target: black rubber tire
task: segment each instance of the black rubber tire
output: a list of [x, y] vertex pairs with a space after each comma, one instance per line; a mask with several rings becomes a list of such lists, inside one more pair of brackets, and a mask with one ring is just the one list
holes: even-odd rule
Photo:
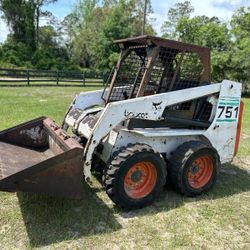
[[[202, 142], [198, 141], [190, 141], [186, 142], [179, 146], [173, 154], [169, 161], [168, 168], [168, 179], [171, 183], [172, 187], [178, 192], [187, 196], [191, 196], [192, 197], [200, 194], [212, 188], [213, 185], [215, 184], [218, 177], [220, 166], [220, 161], [219, 156], [216, 150], [212, 147]], [[199, 157], [206, 155], [210, 155], [213, 165], [213, 170], [212, 175], [206, 185], [199, 188], [193, 188], [189, 183], [187, 175], [189, 169], [194, 160]]]
[[[150, 146], [143, 144], [129, 144], [126, 148], [123, 147], [112, 157], [111, 162], [108, 168], [105, 172], [104, 181], [104, 185], [107, 194], [114, 203], [122, 208], [131, 209], [141, 208], [150, 204], [154, 201], [159, 194], [166, 181], [166, 164], [162, 156], [158, 153], [153, 150]], [[124, 186], [124, 180], [126, 175], [131, 166], [141, 161], [147, 161], [152, 163], [155, 167], [157, 173], [157, 177], [155, 185], [152, 191], [146, 196], [142, 198], [138, 199], [134, 199], [128, 196], [125, 191]]]

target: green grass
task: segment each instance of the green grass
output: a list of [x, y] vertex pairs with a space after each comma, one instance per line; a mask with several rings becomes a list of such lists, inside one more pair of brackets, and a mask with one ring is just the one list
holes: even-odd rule
[[244, 105], [243, 119], [242, 126], [241, 138], [239, 146], [239, 152], [238, 152], [240, 156], [250, 156], [250, 144], [249, 146], [250, 140], [250, 98], [246, 99], [247, 98], [243, 99]]
[[[245, 107], [242, 134], [239, 153], [234, 162], [223, 167], [216, 187], [206, 194], [195, 198], [183, 197], [166, 187], [157, 200], [153, 205], [143, 209], [134, 211], [124, 211], [114, 206], [102, 189], [98, 181], [94, 179], [92, 186], [85, 185], [84, 198], [78, 202], [66, 199], [57, 199], [21, 193], [13, 194], [0, 192], [0, 249], [28, 249], [32, 248], [73, 249], [199, 249], [250, 249], [250, 153], [249, 149], [250, 135], [250, 99], [244, 99]], [[0, 88], [0, 111], [1, 117], [0, 130], [42, 115], [48, 116], [60, 123], [67, 108], [75, 94], [88, 89], [73, 87], [22, 87], [16, 88]]]
[[84, 91], [93, 90], [96, 88], [70, 87], [13, 87], [9, 88], [5, 87], [0, 87], [0, 97], [1, 117], [3, 117], [0, 124], [0, 129], [15, 125], [33, 118], [40, 116], [48, 116], [52, 118], [59, 123], [62, 121], [63, 116], [72, 100], [77, 93]]

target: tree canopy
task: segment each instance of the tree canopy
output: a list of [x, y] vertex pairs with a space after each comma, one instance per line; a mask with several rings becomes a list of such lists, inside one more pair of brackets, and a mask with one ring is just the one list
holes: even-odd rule
[[[58, 0], [0, 0], [0, 9], [3, 18], [9, 27], [11, 32], [6, 40], [0, 47], [0, 67], [20, 67], [44, 69], [91, 70], [108, 71], [113, 67], [118, 55], [118, 48], [113, 45], [113, 40], [134, 36], [141, 35], [142, 29], [144, 5], [144, 0], [77, 0], [70, 14], [65, 17], [63, 21], [56, 20], [51, 13], [42, 10], [45, 4], [52, 4]], [[166, 19], [162, 27], [162, 33], [163, 37], [206, 46], [211, 49], [212, 63], [212, 81], [220, 81], [226, 78], [239, 81], [245, 83], [249, 83], [250, 75], [250, 7], [240, 7], [234, 14], [229, 23], [221, 20], [217, 17], [199, 16], [194, 16], [194, 8], [189, 1], [177, 3], [166, 12]], [[147, 0], [147, 10], [146, 34], [157, 35], [149, 17], [153, 12], [150, 0]], [[40, 18], [46, 16], [47, 24], [40, 25]]]
[[250, 63], [249, 59], [250, 53], [250, 7], [242, 7], [237, 10], [232, 17], [230, 24], [220, 20], [218, 17], [196, 16], [191, 17], [194, 10], [193, 6], [187, 0], [183, 3], [178, 3], [172, 8], [170, 8], [167, 14], [168, 18], [164, 23], [162, 27], [163, 37], [209, 47], [211, 50], [211, 59], [212, 65], [211, 72], [213, 81], [221, 81], [224, 79], [229, 79], [236, 80], [243, 83], [250, 83]]

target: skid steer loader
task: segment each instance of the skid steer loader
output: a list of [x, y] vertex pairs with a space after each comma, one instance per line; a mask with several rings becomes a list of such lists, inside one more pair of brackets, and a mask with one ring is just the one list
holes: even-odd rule
[[[231, 162], [237, 151], [239, 141], [243, 104], [241, 100], [241, 84], [227, 80], [214, 84], [210, 84], [210, 52], [208, 48], [150, 36], [143, 36], [115, 41], [121, 51], [117, 64], [112, 71], [103, 90], [80, 93], [73, 101], [68, 110], [60, 127], [48, 118], [42, 117], [0, 132], [0, 191], [23, 191], [54, 196], [81, 198], [84, 180], [91, 181], [91, 171], [98, 171], [102, 173], [103, 185], [112, 201], [124, 208], [140, 208], [153, 202], [166, 182], [171, 182], [173, 187], [182, 194], [190, 196], [198, 195], [208, 190], [215, 184], [221, 164]], [[73, 131], [73, 136], [69, 136], [68, 130]]]

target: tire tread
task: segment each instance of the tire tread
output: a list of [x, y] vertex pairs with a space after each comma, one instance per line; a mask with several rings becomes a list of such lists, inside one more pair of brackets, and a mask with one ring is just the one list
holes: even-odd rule
[[[149, 145], [138, 143], [134, 144], [128, 144], [126, 148], [122, 147], [120, 150], [115, 152], [115, 154], [111, 160], [103, 179], [104, 181], [104, 187], [106, 188], [106, 192], [109, 197], [112, 201], [120, 206], [120, 207], [128, 209], [137, 208], [141, 208], [136, 206], [127, 204], [125, 205], [121, 202], [117, 194], [116, 194], [114, 186], [115, 180], [118, 176], [119, 169], [122, 164], [129, 158], [135, 154], [143, 152], [149, 152], [153, 153], [159, 157], [164, 161], [164, 160], [160, 153], [157, 152], [152, 149]], [[163, 183], [161, 183], [161, 186], [164, 186], [166, 179], [166, 169], [165, 167], [164, 175], [162, 179], [164, 179]]]

